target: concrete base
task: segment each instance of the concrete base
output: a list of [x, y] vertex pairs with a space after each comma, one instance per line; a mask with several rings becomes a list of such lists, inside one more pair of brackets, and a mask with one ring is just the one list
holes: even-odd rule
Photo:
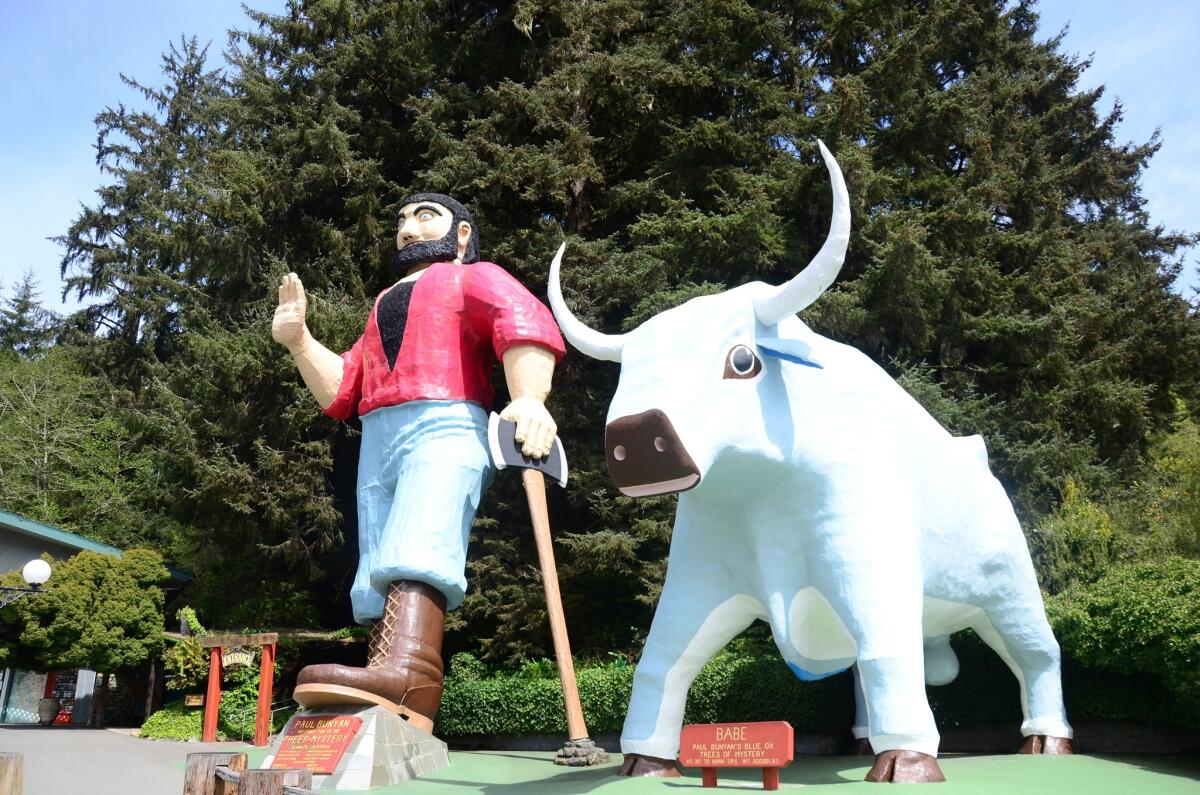
[[383, 707], [347, 704], [342, 706], [307, 710], [293, 716], [263, 762], [262, 767], [269, 768], [293, 720], [298, 717], [348, 716], [361, 718], [363, 723], [331, 775], [313, 775], [313, 788], [329, 790], [365, 790], [401, 783], [449, 766], [446, 744]]

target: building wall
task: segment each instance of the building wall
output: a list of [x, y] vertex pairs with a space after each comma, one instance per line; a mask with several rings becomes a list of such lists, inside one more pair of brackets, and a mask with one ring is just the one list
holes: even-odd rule
[[47, 674], [16, 670], [8, 671], [12, 678], [8, 696], [0, 722], [11, 724], [34, 724], [38, 723], [37, 708], [38, 701], [44, 696]]
[[0, 572], [19, 570], [30, 560], [40, 557], [43, 552], [48, 552], [55, 560], [65, 560], [77, 554], [78, 550], [70, 547], [0, 527]]

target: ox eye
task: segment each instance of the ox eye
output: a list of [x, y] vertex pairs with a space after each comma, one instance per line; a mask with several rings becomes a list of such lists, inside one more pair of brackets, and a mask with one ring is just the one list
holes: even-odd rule
[[762, 366], [760, 361], [752, 349], [745, 345], [739, 344], [732, 348], [727, 355], [723, 377], [727, 379], [746, 379], [753, 378], [761, 372]]

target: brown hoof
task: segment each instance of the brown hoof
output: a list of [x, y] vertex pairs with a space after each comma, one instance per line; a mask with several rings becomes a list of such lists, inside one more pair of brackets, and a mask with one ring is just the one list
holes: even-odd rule
[[877, 755], [875, 762], [865, 779], [869, 782], [922, 783], [944, 782], [945, 778], [935, 757], [920, 752], [905, 750], [890, 750]]
[[853, 742], [851, 753], [854, 755], [872, 755], [875, 754], [868, 738], [855, 738]]
[[646, 756], [634, 753], [624, 755], [624, 760], [617, 770], [615, 775], [626, 776], [651, 777], [680, 777], [681, 775], [675, 760]]
[[1024, 754], [1067, 755], [1074, 753], [1071, 739], [1042, 735], [1029, 735], [1017, 753]]

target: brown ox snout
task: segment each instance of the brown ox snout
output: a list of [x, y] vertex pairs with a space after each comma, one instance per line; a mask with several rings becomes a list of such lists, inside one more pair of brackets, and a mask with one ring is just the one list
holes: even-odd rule
[[677, 435], [667, 415], [659, 409], [652, 409], [644, 412], [619, 418], [609, 423], [606, 429], [605, 448], [610, 476], [624, 494], [635, 497], [684, 491], [695, 486], [700, 481], [700, 472]]

